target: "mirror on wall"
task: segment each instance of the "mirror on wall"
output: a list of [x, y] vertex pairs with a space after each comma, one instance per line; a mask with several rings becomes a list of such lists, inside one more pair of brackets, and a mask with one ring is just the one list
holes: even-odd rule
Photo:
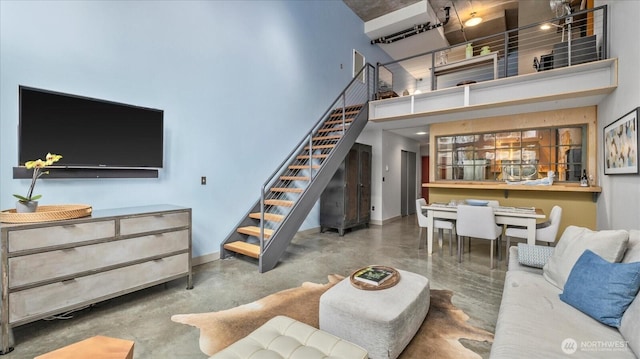
[[586, 167], [586, 134], [586, 126], [537, 128], [522, 130], [458, 135], [436, 136], [436, 180], [512, 182], [545, 178], [551, 170], [555, 172], [555, 181], [565, 182], [579, 181], [582, 172]]

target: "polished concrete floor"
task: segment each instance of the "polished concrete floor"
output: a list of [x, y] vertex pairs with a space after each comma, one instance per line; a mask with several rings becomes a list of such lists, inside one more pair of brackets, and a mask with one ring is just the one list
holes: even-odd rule
[[[454, 292], [453, 303], [469, 315], [470, 324], [494, 332], [505, 276], [505, 263], [503, 259], [493, 271], [489, 267], [489, 241], [473, 239], [471, 254], [465, 252], [463, 263], [458, 263], [455, 254], [450, 257], [446, 237], [443, 251], [436, 246], [433, 256], [427, 256], [425, 245], [418, 249], [418, 229], [415, 216], [408, 216], [385, 225], [347, 231], [342, 238], [334, 231], [299, 234], [292, 242], [285, 256], [274, 270], [260, 274], [255, 264], [247, 259], [235, 258], [214, 261], [194, 268], [194, 289], [186, 290], [186, 279], [181, 279], [107, 301], [75, 313], [69, 319], [43, 320], [14, 328], [15, 350], [2, 358], [30, 358], [96, 335], [116, 337], [135, 341], [134, 358], [207, 358], [198, 348], [198, 329], [170, 321], [172, 314], [218, 311], [250, 302], [277, 291], [298, 286], [305, 281], [325, 283], [329, 274], [348, 275], [357, 268], [370, 264], [386, 265], [422, 274], [429, 278], [432, 289], [448, 289]], [[490, 349], [490, 344], [461, 341], [486, 358]]]

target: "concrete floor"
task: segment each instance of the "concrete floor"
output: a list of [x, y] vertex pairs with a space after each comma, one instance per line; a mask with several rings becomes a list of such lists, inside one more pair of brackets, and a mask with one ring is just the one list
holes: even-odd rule
[[[207, 358], [198, 348], [199, 332], [196, 328], [172, 322], [170, 318], [172, 314], [218, 311], [250, 302], [280, 290], [298, 286], [305, 281], [326, 283], [328, 274], [336, 273], [347, 276], [357, 268], [370, 264], [386, 265], [422, 274], [429, 278], [432, 289], [448, 289], [454, 292], [453, 303], [469, 315], [471, 324], [489, 331], [494, 331], [501, 298], [505, 274], [504, 260], [493, 270], [489, 270], [489, 241], [473, 239], [471, 254], [465, 252], [464, 260], [459, 265], [455, 255], [449, 256], [446, 234], [444, 250], [440, 251], [435, 244], [433, 257], [426, 254], [426, 245], [418, 249], [418, 229], [415, 216], [408, 216], [385, 225], [347, 231], [343, 237], [333, 232], [298, 234], [289, 247], [285, 256], [274, 270], [259, 275], [256, 265], [247, 259], [235, 258], [214, 261], [194, 268], [194, 290], [186, 290], [186, 279], [177, 280], [104, 302], [73, 314], [73, 318], [64, 320], [39, 321], [14, 328], [15, 351], [1, 357], [6, 359], [30, 358], [96, 335], [103, 335], [135, 341], [134, 358]], [[487, 359], [490, 348], [490, 344], [461, 341]]]

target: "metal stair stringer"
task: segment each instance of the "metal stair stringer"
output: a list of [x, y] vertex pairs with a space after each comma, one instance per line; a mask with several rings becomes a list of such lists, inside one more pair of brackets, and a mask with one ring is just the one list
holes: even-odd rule
[[271, 237], [268, 243], [260, 255], [258, 264], [260, 273], [268, 271], [274, 268], [304, 221], [339, 167], [360, 134], [368, 122], [368, 102], [366, 102], [358, 115], [351, 124], [349, 128], [338, 142], [329, 156], [318, 170], [306, 189], [301, 195], [296, 202], [289, 213]]

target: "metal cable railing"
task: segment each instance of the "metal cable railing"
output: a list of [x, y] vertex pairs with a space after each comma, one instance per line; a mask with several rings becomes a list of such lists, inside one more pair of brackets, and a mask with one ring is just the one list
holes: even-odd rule
[[608, 58], [607, 49], [607, 5], [592, 9], [579, 11], [552, 19], [531, 24], [501, 33], [471, 40], [467, 42], [378, 65], [378, 74], [382, 66], [391, 75], [384, 78], [377, 78], [377, 91], [392, 90], [398, 94], [412, 94], [437, 90], [472, 83], [560, 68]]
[[359, 113], [372, 97], [375, 87], [373, 81], [375, 69], [372, 65], [366, 64], [352, 80], [304, 137], [286, 157], [277, 168], [262, 185], [260, 201], [260, 249], [262, 253], [265, 248], [265, 230], [276, 232], [280, 223], [290, 212], [296, 201], [309, 186], [325, 161], [329, 159], [333, 149], [349, 129], [351, 120], [356, 118]]

